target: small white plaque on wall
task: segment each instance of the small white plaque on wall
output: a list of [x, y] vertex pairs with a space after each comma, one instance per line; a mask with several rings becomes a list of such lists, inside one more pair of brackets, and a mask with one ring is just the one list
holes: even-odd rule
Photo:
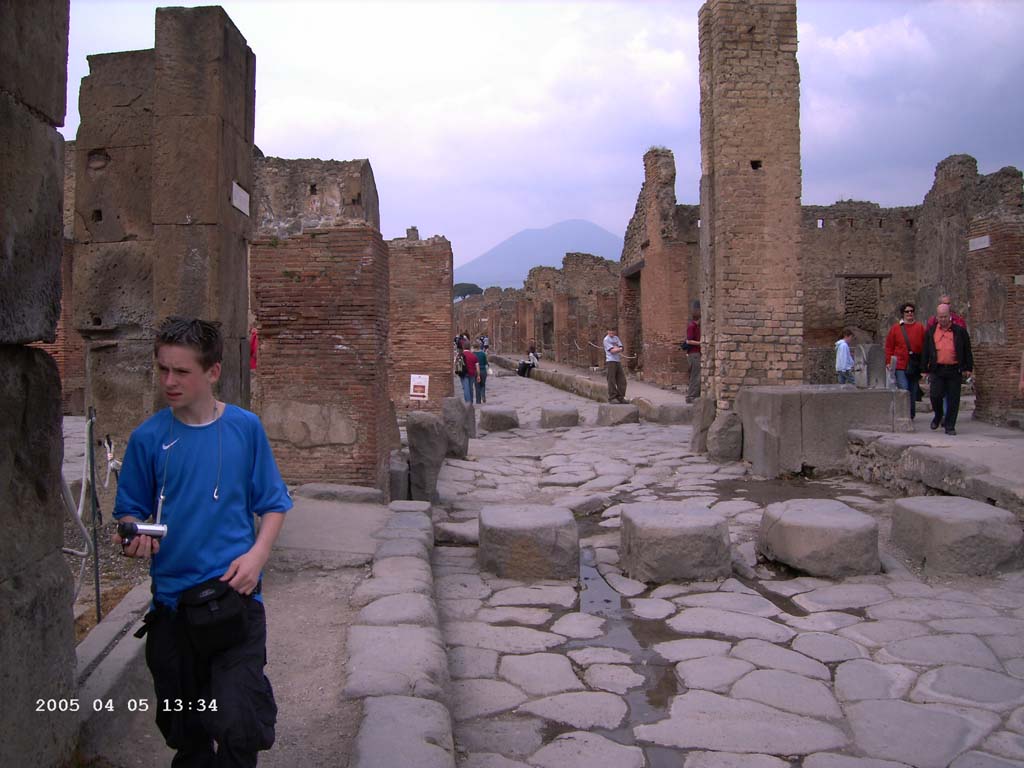
[[411, 400], [425, 401], [429, 399], [429, 375], [422, 375], [412, 374], [410, 377], [410, 387], [409, 396]]
[[247, 216], [249, 216], [249, 210], [250, 198], [249, 193], [244, 190], [237, 182], [233, 181], [232, 186], [231, 202], [233, 206]]
[[985, 235], [983, 236], [975, 237], [969, 239], [969, 251], [974, 251], [990, 247], [990, 235]]

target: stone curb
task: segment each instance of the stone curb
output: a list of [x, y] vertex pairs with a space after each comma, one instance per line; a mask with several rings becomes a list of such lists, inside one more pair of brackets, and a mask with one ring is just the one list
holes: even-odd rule
[[969, 498], [1005, 509], [1015, 514], [1018, 520], [1024, 523], [1024, 490], [1020, 485], [1001, 477], [989, 474], [984, 466], [963, 457], [959, 457], [924, 443], [895, 439], [888, 433], [865, 430], [851, 430], [847, 432], [848, 444], [848, 466], [850, 473], [868, 482], [876, 483], [909, 496], [924, 496], [930, 491]]
[[389, 505], [393, 513], [387, 525], [374, 536], [379, 540], [374, 557], [371, 577], [357, 588], [351, 600], [362, 608], [348, 634], [345, 695], [364, 702], [351, 765], [355, 768], [381, 768], [385, 766], [412, 765], [433, 768], [455, 768], [453, 729], [447, 696], [449, 678], [447, 657], [434, 595], [430, 556], [434, 543], [430, 502], [402, 501]]

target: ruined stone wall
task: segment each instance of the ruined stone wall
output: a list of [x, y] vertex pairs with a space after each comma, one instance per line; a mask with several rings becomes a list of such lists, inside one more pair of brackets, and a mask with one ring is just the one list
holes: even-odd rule
[[379, 232], [365, 223], [351, 223], [343, 227], [314, 230], [286, 239], [253, 240], [250, 251], [255, 316], [260, 339], [256, 410], [262, 418], [282, 475], [289, 483], [328, 482], [377, 487], [388, 493], [389, 436], [393, 429], [387, 374], [387, 341], [389, 337], [389, 253]]
[[154, 50], [89, 56], [90, 75], [83, 80], [80, 96], [81, 123], [76, 140], [74, 326], [86, 339], [87, 372], [86, 400], [97, 407], [100, 431], [124, 446], [131, 429], [160, 406], [152, 372], [152, 340], [156, 326], [170, 314], [189, 314], [221, 322], [226, 347], [218, 395], [225, 400], [248, 407], [249, 396], [247, 322], [248, 299], [247, 242], [250, 230], [246, 193], [253, 191], [252, 161], [254, 122], [255, 56], [222, 8], [158, 8]]
[[85, 360], [84, 345], [81, 335], [74, 329], [73, 318], [73, 274], [74, 240], [64, 239], [60, 274], [61, 280], [61, 310], [56, 328], [54, 342], [32, 344], [51, 355], [57, 365], [60, 377], [62, 398], [62, 412], [66, 415], [84, 415], [85, 411], [84, 399], [85, 395]]
[[716, 399], [718, 409], [730, 409], [739, 387], [763, 384], [796, 384], [802, 380], [803, 296], [799, 258], [801, 184], [799, 126], [799, 78], [795, 0], [740, 2], [736, 0], [708, 0], [699, 11], [702, 179], [701, 190], [701, 254], [703, 273], [703, 334], [709, 341], [701, 358], [704, 395]]
[[[451, 244], [445, 237], [436, 236], [425, 240], [401, 238], [388, 241], [390, 286], [390, 333], [388, 341], [390, 396], [399, 415], [411, 410], [441, 411], [442, 398], [453, 395], [452, 361], [453, 313], [452, 309], [453, 259]], [[430, 376], [428, 401], [409, 400], [410, 377], [413, 373]]]
[[969, 330], [971, 335], [974, 360], [976, 404], [975, 417], [989, 421], [1024, 426], [1024, 400], [1018, 389], [1024, 352], [1024, 212], [1019, 207], [993, 211], [989, 215], [972, 219], [968, 230], [967, 281], [966, 289], [970, 308]]
[[607, 328], [602, 323], [616, 323], [616, 313], [609, 317], [606, 312], [609, 302], [601, 305], [601, 297], [612, 298], [611, 305], [615, 305], [619, 279], [619, 263], [593, 255], [582, 253], [567, 253], [563, 260], [561, 289], [556, 294], [554, 303], [556, 343], [555, 361], [583, 367], [595, 365], [596, 353], [601, 352], [592, 345], [600, 345]]
[[71, 758], [79, 719], [64, 712], [35, 712], [37, 698], [67, 700], [75, 696], [75, 658], [72, 607], [72, 579], [61, 552], [65, 514], [60, 492], [63, 451], [60, 378], [56, 364], [46, 352], [26, 346], [34, 342], [54, 342], [61, 305], [63, 140], [55, 128], [64, 123], [69, 12], [67, 0], [40, 0], [32, 3], [0, 3], [0, 269], [0, 442], [0, 507], [3, 511], [4, 532], [0, 542], [0, 685], [0, 765], [64, 766]]
[[340, 225], [347, 221], [364, 221], [380, 230], [379, 199], [369, 159], [343, 161], [312, 159], [287, 159], [257, 155], [254, 160], [255, 187], [253, 221], [260, 237], [285, 237], [300, 233], [305, 229]]

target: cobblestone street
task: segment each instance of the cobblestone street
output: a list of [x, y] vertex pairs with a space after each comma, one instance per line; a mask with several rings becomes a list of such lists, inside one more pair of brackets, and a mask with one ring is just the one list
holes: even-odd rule
[[[619, 766], [874, 768], [902, 766], [975, 768], [1024, 765], [1024, 572], [944, 582], [920, 578], [889, 543], [890, 492], [844, 476], [819, 480], [761, 481], [747, 477], [743, 463], [717, 465], [689, 452], [690, 427], [646, 423], [595, 427], [597, 404], [524, 378], [502, 375], [488, 380], [488, 404], [517, 408], [521, 428], [471, 440], [468, 460], [446, 460], [438, 486], [442, 511], [435, 506], [436, 530], [458, 543], [434, 548], [433, 570], [452, 680], [450, 700], [460, 765], [475, 768]], [[688, 582], [651, 586], [627, 578], [618, 568], [620, 504], [684, 498], [705, 503], [728, 518], [733, 548], [733, 577], [716, 582]], [[754, 544], [765, 505], [790, 498], [835, 498], [878, 519], [884, 573], [836, 581], [799, 576], [757, 560]], [[499, 503], [555, 504], [573, 508], [580, 528], [581, 591], [574, 580], [523, 584], [480, 572], [470, 530], [480, 510]], [[540, 430], [540, 407], [574, 405], [582, 416], [580, 427]]]

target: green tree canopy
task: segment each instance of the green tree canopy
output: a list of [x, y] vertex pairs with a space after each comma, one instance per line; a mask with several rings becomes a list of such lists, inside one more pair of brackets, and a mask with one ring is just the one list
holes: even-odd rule
[[469, 296], [483, 293], [483, 289], [474, 283], [464, 283], [456, 283], [453, 287], [453, 298], [456, 300], [462, 300]]

